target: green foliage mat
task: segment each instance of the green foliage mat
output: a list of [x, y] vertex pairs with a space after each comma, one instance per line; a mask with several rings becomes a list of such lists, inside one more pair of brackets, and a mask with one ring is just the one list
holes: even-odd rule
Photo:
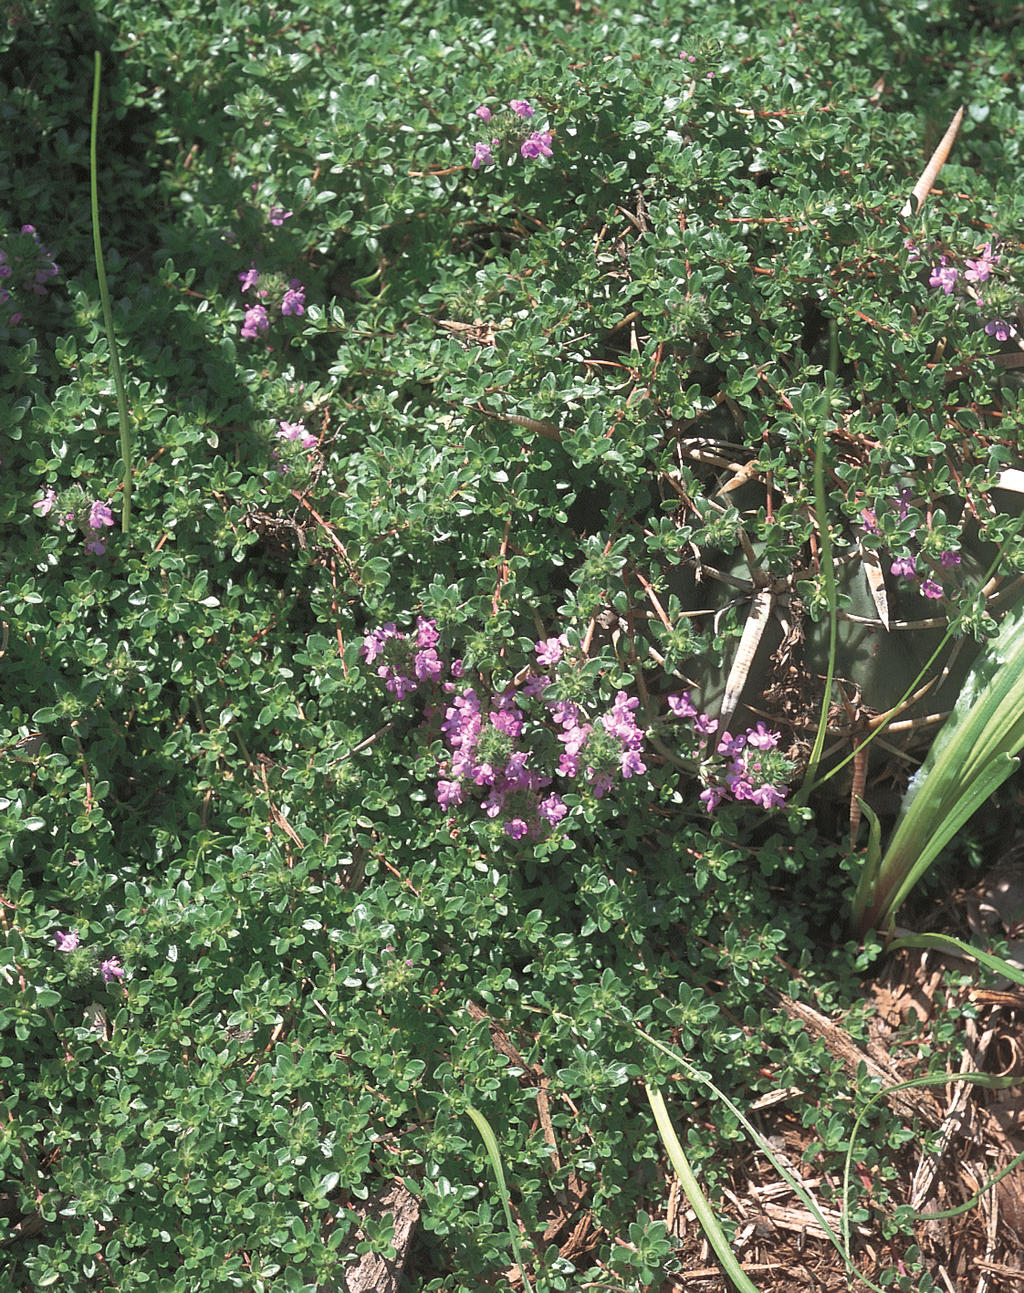
[[[694, 775], [665, 758], [530, 848], [434, 801], [440, 743], [424, 739], [420, 702], [398, 704], [359, 653], [375, 625], [432, 617], [452, 652], [498, 689], [533, 659], [534, 642], [563, 633], [590, 652], [593, 697], [643, 690], [649, 713], [688, 681], [711, 703], [722, 689], [757, 587], [770, 585], [808, 653], [785, 675], [782, 628], [751, 674], [800, 759], [820, 707], [825, 602], [812, 507], [814, 438], [822, 420], [842, 610], [874, 616], [861, 563], [914, 558], [940, 583], [941, 605], [890, 579], [892, 610], [925, 660], [948, 617], [961, 615], [966, 655], [993, 625], [973, 578], [1012, 531], [1022, 407], [992, 319], [1017, 327], [1024, 25], [1014, 4], [594, 4], [241, 4], [219, 0], [185, 16], [166, 4], [11, 0], [0, 33], [0, 237], [11, 272], [0, 317], [2, 666], [0, 729], [0, 1207], [2, 1288], [196, 1292], [341, 1288], [344, 1263], [390, 1243], [390, 1224], [361, 1223], [360, 1207], [400, 1176], [422, 1203], [413, 1288], [478, 1291], [510, 1268], [509, 1236], [467, 1104], [495, 1128], [535, 1288], [634, 1287], [653, 1251], [666, 1274], [676, 1260], [636, 1213], [663, 1207], [660, 1151], [640, 1082], [669, 1085], [671, 1062], [637, 1044], [632, 1019], [681, 1048], [738, 1102], [797, 1084], [816, 1151], [834, 1166], [862, 1101], [820, 1048], [767, 1004], [769, 987], [848, 1009], [864, 963], [843, 935], [851, 879], [828, 806], [772, 816], [737, 803], [707, 817]], [[124, 534], [94, 507], [120, 517], [117, 412], [89, 228], [88, 126], [94, 50], [103, 57], [98, 176], [104, 250], [134, 435], [132, 528]], [[714, 1197], [740, 1127], [685, 1080], [670, 1083], [689, 1161]], [[868, 714], [891, 706], [917, 666], [884, 662], [846, 620], [837, 671]], [[601, 1232], [574, 1263], [541, 1236], [571, 1180]], [[956, 148], [922, 214], [900, 220], [903, 202], [958, 105], [967, 107]], [[985, 243], [1000, 254], [984, 307], [961, 289]], [[909, 1133], [880, 1113], [867, 1169]], [[961, 270], [956, 292], [928, 282], [940, 254]], [[825, 392], [831, 324], [840, 355], [831, 405]], [[1009, 540], [998, 573], [1009, 588], [1023, 555]], [[636, 1232], [636, 1270], [614, 1237]], [[494, 1044], [493, 1020], [528, 1067]], [[541, 1074], [551, 1122], [537, 1122]]]

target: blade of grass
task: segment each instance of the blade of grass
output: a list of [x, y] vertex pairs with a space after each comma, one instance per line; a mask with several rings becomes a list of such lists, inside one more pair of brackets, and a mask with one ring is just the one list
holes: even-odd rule
[[526, 1272], [526, 1267], [519, 1244], [519, 1235], [511, 1213], [508, 1190], [506, 1184], [498, 1145], [492, 1129], [485, 1116], [472, 1106], [467, 1105], [465, 1109], [476, 1125], [485, 1148], [505, 1215], [514, 1255], [527, 1293], [533, 1293]]
[[1019, 604], [1007, 612], [997, 635], [989, 641], [974, 663], [951, 713], [938, 733], [923, 764], [907, 789], [889, 846], [877, 867], [864, 869], [853, 900], [853, 930], [862, 935], [872, 928], [888, 931], [903, 900], [952, 837], [1019, 765], [1019, 755], [1024, 746], [1024, 605]]
[[700, 1187], [677, 1137], [661, 1093], [645, 1084], [645, 1089], [657, 1126], [671, 1163], [686, 1196], [707, 1238], [727, 1275], [742, 1293], [759, 1293], [757, 1288], [744, 1273], [712, 1208]]
[[971, 944], [951, 936], [932, 933], [902, 935], [889, 944], [887, 951], [894, 951], [904, 948], [928, 948], [958, 956], [969, 957], [1020, 986], [1024, 987], [1024, 972], [1012, 965], [1003, 958], [995, 954], [976, 947]]
[[128, 534], [130, 523], [132, 479], [132, 445], [128, 406], [122, 379], [110, 300], [103, 258], [100, 230], [97, 177], [97, 144], [99, 99], [101, 80], [101, 61], [99, 52], [95, 51], [90, 143], [90, 193], [94, 255], [112, 372], [118, 404], [121, 455], [123, 466], [122, 532]]
[[794, 801], [797, 806], [804, 805], [815, 784], [815, 776], [821, 757], [825, 741], [834, 675], [837, 644], [837, 600], [834, 567], [824, 482], [824, 460], [825, 420], [831, 414], [831, 397], [838, 365], [838, 333], [835, 319], [829, 319], [830, 345], [829, 368], [826, 375], [826, 406], [822, 418], [818, 420], [815, 436], [814, 483], [815, 513], [820, 542], [820, 564], [824, 577], [829, 620], [829, 639], [826, 678], [821, 713], [812, 749], [803, 781]]
[[851, 1258], [848, 1243], [844, 1249], [841, 1239], [797, 1176], [793, 1174], [779, 1158], [770, 1145], [738, 1107], [707, 1075], [690, 1064], [678, 1049], [669, 1046], [649, 1034], [634, 1021], [633, 1028], [640, 1037], [673, 1059], [691, 1079], [704, 1086], [729, 1109], [761, 1152], [765, 1154], [777, 1172], [787, 1183], [821, 1227], [826, 1236], [843, 1259], [848, 1273], [860, 1279], [876, 1293], [882, 1293], [879, 1288], [857, 1272]]

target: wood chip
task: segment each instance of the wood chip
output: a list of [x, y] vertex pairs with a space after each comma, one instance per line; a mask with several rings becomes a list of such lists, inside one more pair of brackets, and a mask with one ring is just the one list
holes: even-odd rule
[[[346, 1267], [341, 1285], [337, 1287], [337, 1293], [398, 1293], [413, 1233], [420, 1214], [420, 1204], [401, 1181], [396, 1180], [390, 1190], [356, 1209], [361, 1217], [378, 1221], [387, 1215], [393, 1217], [394, 1233], [391, 1242], [397, 1256], [391, 1258], [372, 1252], [364, 1253], [353, 1266]], [[358, 1238], [363, 1238], [362, 1232], [358, 1232]]]

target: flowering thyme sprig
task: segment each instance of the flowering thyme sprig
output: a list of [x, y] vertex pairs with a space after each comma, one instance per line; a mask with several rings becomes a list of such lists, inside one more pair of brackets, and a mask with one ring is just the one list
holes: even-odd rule
[[997, 269], [1005, 258], [990, 240], [975, 250], [973, 257], [957, 254], [949, 249], [924, 251], [911, 240], [907, 240], [908, 259], [919, 261], [928, 256], [933, 258], [929, 270], [928, 285], [948, 296], [956, 292], [972, 301], [990, 316], [983, 326], [984, 333], [1003, 342], [1017, 335], [1015, 329], [1005, 316], [1011, 313], [1017, 302], [1007, 280], [1006, 272]]
[[27, 297], [48, 295], [47, 284], [59, 274], [59, 267], [32, 224], [24, 224], [17, 233], [5, 235], [0, 251], [0, 319], [6, 314], [6, 322], [13, 325], [23, 321]]
[[[962, 562], [961, 554], [956, 548], [943, 546], [949, 540], [932, 531], [930, 527], [923, 531], [923, 538], [918, 539], [918, 528], [913, 528], [906, 532], [907, 539], [915, 543], [901, 543], [902, 554], [893, 558], [889, 565], [890, 574], [904, 582], [914, 584], [921, 595], [936, 601], [946, 595], [946, 585]], [[861, 525], [865, 535], [880, 536], [882, 532], [878, 517], [894, 513], [898, 522], [908, 518], [913, 501], [911, 489], [905, 487], [895, 496], [878, 501], [873, 508], [860, 508]]]
[[704, 788], [699, 797], [708, 812], [713, 812], [724, 800], [749, 801], [766, 810], [782, 806], [790, 792], [787, 784], [795, 770], [794, 764], [778, 750], [780, 736], [760, 722], [742, 734], [734, 736], [727, 732], [718, 733], [718, 721], [701, 712], [693, 702], [689, 691], [667, 697], [670, 714], [691, 724], [689, 737], [690, 755], [696, 759]]
[[98, 973], [106, 984], [124, 979], [125, 970], [118, 957], [110, 956], [103, 959], [97, 964], [94, 953], [86, 950], [76, 929], [66, 931], [57, 930], [54, 935], [54, 942], [56, 949], [67, 957], [66, 966], [68, 978], [75, 983], [82, 983], [93, 974]]
[[114, 518], [109, 504], [100, 499], [89, 499], [84, 490], [76, 484], [59, 495], [52, 487], [46, 487], [41, 496], [33, 505], [33, 509], [41, 518], [55, 513], [58, 526], [70, 529], [77, 528], [84, 537], [86, 550], [96, 556], [105, 555], [107, 539], [103, 537], [103, 529], [115, 526]]
[[279, 316], [299, 316], [305, 313], [305, 289], [297, 278], [287, 278], [282, 274], [260, 272], [253, 263], [249, 268], [237, 274], [242, 292], [255, 294], [257, 302], [247, 307], [240, 335], [246, 339], [256, 339], [269, 329], [272, 317]]
[[482, 103], [472, 114], [491, 127], [491, 138], [473, 145], [472, 169], [490, 168], [496, 164], [496, 155], [504, 151], [515, 153], [528, 160], [551, 157], [554, 135], [547, 126], [538, 130], [524, 124], [533, 120], [536, 108], [526, 99], [512, 99], [508, 104], [508, 111], [499, 119], [488, 105]]

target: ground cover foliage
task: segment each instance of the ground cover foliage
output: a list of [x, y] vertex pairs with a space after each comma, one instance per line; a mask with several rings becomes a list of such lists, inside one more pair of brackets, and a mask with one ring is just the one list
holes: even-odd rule
[[[409, 1286], [452, 1292], [515, 1284], [508, 1233], [467, 1104], [483, 1111], [496, 1131], [535, 1288], [644, 1288], [684, 1268], [661, 1217], [668, 1183], [640, 1079], [664, 1089], [692, 1165], [717, 1199], [743, 1135], [731, 1113], [636, 1035], [635, 1023], [679, 1047], [740, 1106], [790, 1087], [808, 1161], [826, 1191], [868, 1095], [778, 1002], [778, 994], [844, 1013], [851, 1038], [866, 1037], [858, 977], [871, 963], [845, 925], [859, 858], [844, 836], [850, 785], [838, 777], [806, 808], [700, 803], [701, 759], [666, 721], [670, 693], [715, 713], [753, 602], [767, 589], [783, 612], [752, 664], [743, 725], [767, 712], [800, 779], [821, 704], [826, 601], [813, 508], [814, 437], [824, 424], [830, 524], [844, 620], [831, 747], [897, 700], [955, 616], [966, 663], [1000, 610], [978, 590], [993, 557], [1005, 591], [1024, 561], [1013, 534], [1022, 410], [1012, 370], [1024, 221], [1020, 7], [1008, 4], [551, 4], [237, 4], [216, 0], [184, 21], [162, 4], [15, 2], [5, 8], [0, 200], [7, 296], [2, 307], [2, 660], [0, 1186], [6, 1287], [114, 1290], [337, 1289], [365, 1251], [388, 1251], [393, 1226], [362, 1208], [400, 1178], [421, 1207]], [[609, 794], [560, 782], [566, 815], [516, 839], [500, 815], [437, 802], [446, 692], [426, 675], [400, 700], [366, 657], [364, 639], [385, 623], [414, 634], [418, 618], [436, 625], [440, 654], [495, 698], [536, 671], [537, 645], [564, 639], [557, 695], [599, 721], [625, 692], [657, 742]], [[896, 1151], [920, 1132], [882, 1108], [857, 1154], [865, 1191], [854, 1208], [877, 1242], [863, 1267], [900, 1288], [932, 1287], [898, 1188]], [[116, 405], [89, 228], [89, 109], [95, 49], [104, 65], [98, 156], [104, 248], [135, 439], [130, 525], [125, 533]], [[955, 152], [921, 215], [898, 215], [931, 150], [960, 104], [967, 108]], [[898, 741], [927, 745], [930, 724], [894, 737], [867, 795], [884, 817], [907, 777]], [[952, 1045], [965, 998], [952, 990], [937, 1038]], [[885, 606], [892, 632], [866, 631]], [[945, 1071], [941, 1044], [920, 1065]]]

